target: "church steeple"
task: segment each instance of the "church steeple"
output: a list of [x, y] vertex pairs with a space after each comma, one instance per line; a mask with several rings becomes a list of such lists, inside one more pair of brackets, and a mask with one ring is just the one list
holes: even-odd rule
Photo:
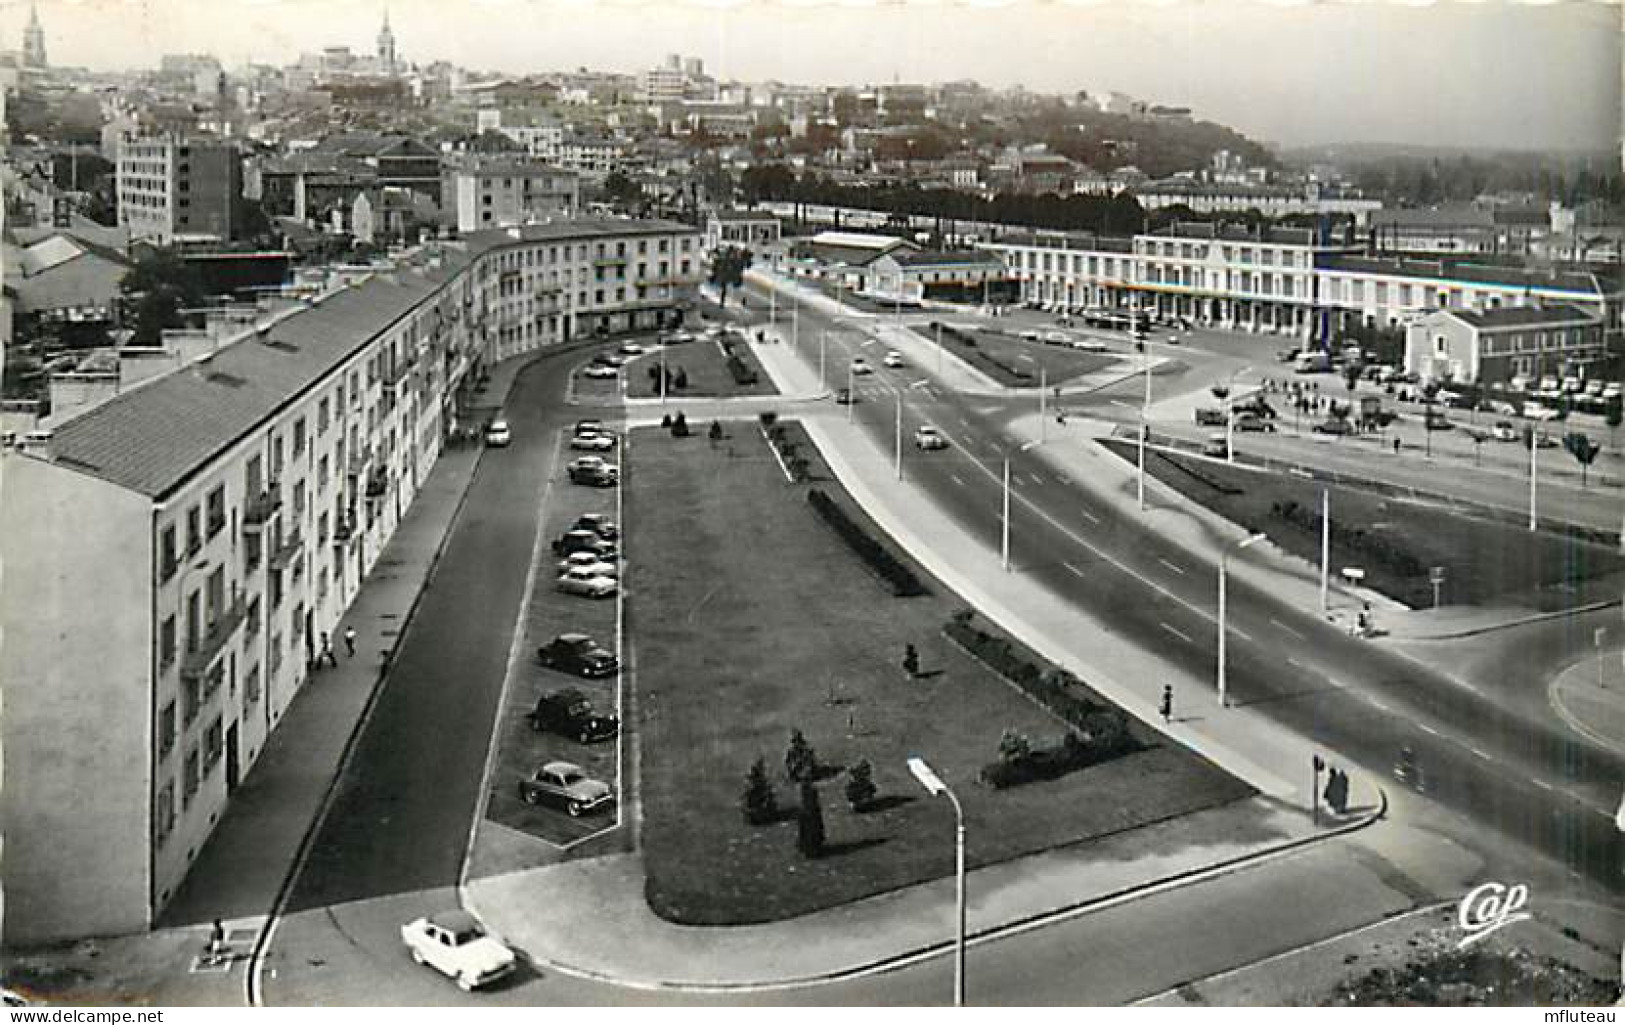
[[23, 36], [23, 60], [26, 67], [43, 68], [47, 66], [47, 60], [43, 28], [38, 17], [37, 6], [30, 4], [30, 19]]
[[389, 21], [389, 15], [386, 7], [384, 14], [382, 27], [377, 38], [377, 57], [380, 69], [386, 73], [393, 74], [397, 69], [397, 58], [395, 40]]

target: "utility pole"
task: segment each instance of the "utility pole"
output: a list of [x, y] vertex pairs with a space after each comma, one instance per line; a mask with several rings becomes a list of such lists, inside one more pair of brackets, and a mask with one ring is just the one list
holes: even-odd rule
[[1323, 613], [1329, 609], [1329, 570], [1330, 536], [1329, 488], [1323, 488], [1321, 552], [1320, 596], [1321, 609]]
[[1530, 466], [1529, 507], [1529, 524], [1528, 529], [1532, 532], [1536, 531], [1538, 526], [1537, 509], [1538, 448], [1538, 441], [1535, 429], [1531, 426], [1529, 430]]

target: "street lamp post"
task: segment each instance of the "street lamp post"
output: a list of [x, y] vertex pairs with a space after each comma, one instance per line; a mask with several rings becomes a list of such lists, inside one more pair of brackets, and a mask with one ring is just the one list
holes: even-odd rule
[[1530, 453], [1529, 517], [1529, 531], [1536, 531], [1538, 526], [1537, 509], [1538, 449], [1538, 435], [1531, 420], [1528, 437]]
[[1152, 394], [1150, 343], [1148, 339], [1141, 342], [1144, 359], [1144, 396], [1142, 405], [1139, 444], [1139, 459], [1137, 488], [1139, 509], [1143, 512], [1146, 508], [1146, 464], [1149, 430], [1149, 410]]
[[895, 425], [895, 473], [898, 481], [903, 480], [902, 451], [903, 422], [902, 413], [902, 392], [899, 388], [895, 393], [896, 406]]
[[[1010, 534], [1011, 518], [1010, 514], [1011, 494], [1011, 463], [1010, 456], [1006, 454], [1003, 461], [1003, 476], [1001, 530], [1001, 558], [1003, 570], [1010, 571]], [[1016, 451], [1025, 452], [1043, 443], [1041, 439], [1027, 442], [1020, 446]]]
[[923, 759], [911, 756], [907, 763], [911, 773], [931, 796], [946, 796], [954, 809], [956, 828], [955, 844], [956, 858], [956, 931], [954, 989], [954, 1007], [963, 1007], [965, 1002], [966, 905], [965, 828], [962, 806], [951, 790]]
[[1039, 411], [1040, 417], [1039, 428], [1040, 440], [1046, 436], [1047, 414], [1047, 367], [1040, 361], [1039, 368], [1040, 374], [1039, 397]]
[[819, 336], [819, 368], [820, 388], [828, 389], [827, 379], [825, 358], [827, 331], [820, 331]]
[[1218, 702], [1221, 708], [1228, 706], [1227, 682], [1227, 584], [1228, 558], [1232, 551], [1240, 551], [1266, 538], [1264, 534], [1253, 534], [1247, 538], [1221, 549], [1219, 568], [1218, 610], [1217, 677]]
[[847, 418], [849, 423], [853, 421], [854, 417], [854, 410], [856, 402], [855, 383], [855, 372], [851, 360], [849, 360], [848, 375], [848, 386], [847, 393], [848, 413]]
[[942, 324], [939, 320], [935, 325], [937, 352], [937, 374], [939, 378], [942, 374], [943, 370], [943, 352], [942, 329]]

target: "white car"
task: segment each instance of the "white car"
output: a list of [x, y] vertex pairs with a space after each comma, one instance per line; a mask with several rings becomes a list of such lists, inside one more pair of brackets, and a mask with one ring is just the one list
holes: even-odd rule
[[646, 350], [644, 346], [639, 343], [633, 341], [629, 341], [622, 344], [618, 350], [621, 355], [630, 356], [635, 356], [643, 354]]
[[596, 455], [584, 455], [571, 460], [567, 465], [567, 471], [572, 472], [605, 467], [609, 465], [603, 457]]
[[851, 371], [854, 375], [861, 376], [872, 374], [872, 369], [862, 357], [853, 358], [851, 365]]
[[497, 419], [487, 425], [484, 436], [485, 444], [489, 447], [508, 447], [511, 441], [511, 434], [509, 426], [505, 420]]
[[1044, 333], [1043, 340], [1048, 344], [1066, 345], [1070, 344], [1070, 336], [1062, 331], [1052, 330]]
[[571, 449], [582, 451], [603, 452], [612, 450], [616, 444], [616, 438], [610, 434], [579, 434], [572, 437], [570, 444]]
[[617, 368], [600, 364], [594, 364], [587, 367], [583, 372], [584, 376], [590, 379], [613, 379], [618, 378], [619, 372]]
[[401, 937], [415, 962], [432, 966], [455, 981], [459, 988], [469, 991], [496, 981], [512, 973], [517, 965], [512, 951], [498, 939], [488, 934], [480, 923], [467, 912], [456, 910], [419, 918], [401, 927]]
[[899, 352], [893, 350], [887, 352], [882, 362], [886, 367], [895, 369], [904, 367], [904, 360]]
[[593, 572], [597, 566], [606, 564], [595, 564], [587, 567], [570, 567], [557, 579], [556, 589], [564, 593], [595, 599], [613, 596], [617, 590], [618, 582], [614, 577]]
[[1109, 351], [1109, 347], [1103, 343], [1092, 339], [1078, 339], [1067, 342], [1072, 349], [1080, 351], [1101, 353]]
[[618, 577], [618, 566], [600, 550], [584, 550], [571, 553], [558, 566], [562, 574], [577, 571], [585, 571], [594, 576]]
[[922, 450], [934, 450], [947, 449], [949, 442], [932, 425], [922, 425], [915, 430], [915, 445]]

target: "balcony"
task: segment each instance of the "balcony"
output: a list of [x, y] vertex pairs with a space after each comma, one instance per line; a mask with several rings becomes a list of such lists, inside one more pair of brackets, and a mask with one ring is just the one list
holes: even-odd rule
[[246, 614], [246, 603], [239, 593], [214, 621], [200, 640], [196, 648], [182, 656], [181, 675], [183, 679], [200, 679], [206, 674], [211, 664], [244, 621]]
[[389, 480], [387, 471], [377, 467], [370, 476], [366, 484], [365, 494], [369, 498], [375, 498], [382, 497], [388, 488]]
[[278, 548], [271, 555], [269, 561], [270, 570], [279, 571], [287, 566], [297, 555], [302, 547], [303, 541], [300, 531], [296, 529], [287, 534]]
[[273, 486], [263, 490], [246, 504], [243, 511], [243, 528], [245, 532], [255, 532], [262, 531], [268, 522], [280, 511], [282, 504], [280, 488]]
[[338, 522], [334, 528], [332, 540], [335, 546], [341, 546], [348, 543], [355, 535], [354, 519], [347, 517]]

